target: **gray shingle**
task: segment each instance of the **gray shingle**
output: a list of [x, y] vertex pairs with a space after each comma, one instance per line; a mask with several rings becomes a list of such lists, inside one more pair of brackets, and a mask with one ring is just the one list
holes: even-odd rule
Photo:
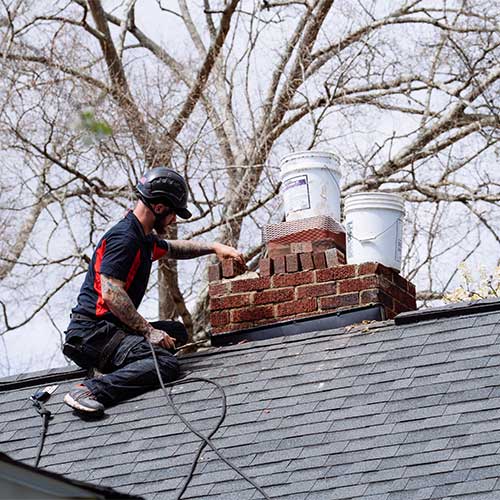
[[[273, 498], [286, 498], [286, 495], [301, 493], [301, 498], [305, 498], [305, 494], [309, 492], [314, 485], [316, 480], [306, 480], [302, 481], [299, 481], [265, 488], [266, 493]], [[254, 498], [262, 498], [258, 493]]]
[[393, 492], [388, 495], [388, 500], [428, 500], [428, 499], [432, 493], [433, 488], [427, 488], [420, 490], [410, 490]]
[[[500, 487], [497, 480], [500, 470], [500, 379], [499, 312], [472, 317], [447, 318], [398, 327], [385, 322], [382, 326], [372, 325], [369, 334], [341, 329], [218, 349], [211, 353], [185, 357], [181, 365], [197, 374], [218, 380], [226, 389], [229, 404], [227, 419], [212, 439], [225, 455], [266, 486], [267, 493], [275, 498], [340, 498], [365, 500], [461, 498], [500, 498]], [[188, 431], [164, 400], [161, 391], [154, 391], [110, 409], [104, 421], [82, 422], [60, 403], [64, 394], [74, 381], [63, 382], [49, 403], [55, 417], [49, 428], [42, 463], [50, 464], [48, 469], [100, 484], [123, 488], [148, 499], [170, 498], [183, 481], [201, 441]], [[1, 449], [31, 463], [38, 445], [40, 421], [27, 399], [34, 388], [0, 393]], [[206, 448], [185, 498], [260, 498], [260, 494]], [[219, 393], [204, 383], [184, 383], [173, 390], [177, 407], [201, 432], [209, 433], [221, 412]]]
[[469, 480], [455, 485], [450, 493], [450, 496], [467, 495], [472, 493], [476, 494], [482, 492], [487, 492], [492, 490], [497, 482], [497, 478], [490, 479], [474, 480]]

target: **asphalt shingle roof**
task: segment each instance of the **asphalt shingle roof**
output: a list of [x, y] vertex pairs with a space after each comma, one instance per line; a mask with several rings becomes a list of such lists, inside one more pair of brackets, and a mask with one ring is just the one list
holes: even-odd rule
[[[182, 365], [194, 375], [211, 378], [223, 386], [228, 398], [227, 418], [213, 439], [220, 451], [259, 483], [270, 497], [284, 499], [329, 499], [398, 500], [437, 499], [498, 500], [500, 496], [500, 341], [500, 312], [489, 312], [399, 325], [389, 322], [305, 334], [215, 349], [183, 358]], [[151, 499], [175, 498], [175, 492], [187, 474], [200, 440], [185, 428], [158, 390], [109, 409], [104, 420], [87, 422], [77, 418], [61, 400], [74, 381], [63, 382], [46, 406], [56, 415], [51, 421], [40, 466], [65, 476]], [[35, 387], [0, 392], [0, 450], [15, 459], [32, 463], [36, 454], [41, 421], [28, 399]], [[216, 499], [240, 499], [261, 498], [260, 494], [208, 449], [204, 450], [192, 481], [183, 498]], [[205, 383], [181, 384], [173, 389], [174, 399], [183, 415], [207, 435], [220, 417], [221, 403], [216, 388]]]

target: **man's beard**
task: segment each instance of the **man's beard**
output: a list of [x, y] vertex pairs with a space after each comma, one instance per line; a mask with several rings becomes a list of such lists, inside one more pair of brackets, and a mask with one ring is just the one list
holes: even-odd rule
[[162, 216], [164, 217], [156, 217], [155, 220], [154, 225], [153, 227], [157, 234], [161, 235], [166, 233], [168, 227], [165, 223], [167, 216]]

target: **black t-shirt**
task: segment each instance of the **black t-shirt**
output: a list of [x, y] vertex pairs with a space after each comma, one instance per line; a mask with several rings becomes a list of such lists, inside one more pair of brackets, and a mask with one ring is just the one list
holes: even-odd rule
[[94, 318], [118, 322], [117, 318], [109, 311], [102, 297], [101, 282], [101, 274], [118, 279], [126, 283], [125, 288], [135, 307], [138, 308], [144, 296], [147, 286], [153, 261], [158, 259], [167, 253], [169, 249], [168, 242], [159, 238], [153, 234], [145, 235], [142, 225], [130, 210], [125, 217], [107, 232], [102, 237], [95, 250], [77, 300], [77, 305], [71, 312], [85, 315]]

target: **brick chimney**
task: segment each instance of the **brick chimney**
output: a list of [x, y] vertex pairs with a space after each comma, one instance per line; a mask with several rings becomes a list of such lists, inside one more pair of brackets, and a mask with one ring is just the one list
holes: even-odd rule
[[279, 235], [266, 243], [268, 257], [260, 260], [258, 273], [246, 273], [232, 260], [209, 267], [210, 318], [212, 335], [236, 331], [293, 320], [329, 314], [370, 305], [381, 305], [385, 319], [390, 319], [401, 312], [416, 310], [415, 286], [405, 279], [395, 270], [378, 263], [367, 263], [355, 265], [345, 263], [345, 234], [339, 224], [332, 228], [332, 219], [323, 216], [277, 225], [267, 226], [268, 232]]

